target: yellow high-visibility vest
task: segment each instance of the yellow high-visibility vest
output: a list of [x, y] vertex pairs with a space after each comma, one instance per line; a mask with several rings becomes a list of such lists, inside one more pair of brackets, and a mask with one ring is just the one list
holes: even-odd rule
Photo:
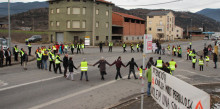
[[162, 60], [157, 60], [157, 64], [156, 67], [158, 68], [162, 68], [163, 67], [162, 64]]
[[82, 61], [84, 62], [81, 62], [81, 71], [87, 71], [88, 69], [88, 63], [86, 61]]
[[55, 64], [60, 64], [62, 62], [58, 60], [60, 60], [60, 56], [58, 54], [56, 57]]
[[175, 69], [176, 62], [175, 61], [171, 61], [169, 62], [170, 66], [170, 68], [173, 72]]
[[204, 60], [199, 59], [199, 65], [204, 65]]

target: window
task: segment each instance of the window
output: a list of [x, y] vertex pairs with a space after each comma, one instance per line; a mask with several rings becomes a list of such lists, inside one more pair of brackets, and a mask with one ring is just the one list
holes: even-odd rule
[[150, 24], [152, 24], [152, 21], [147, 22]]
[[58, 7], [56, 10], [56, 13], [60, 13], [60, 9]]
[[52, 8], [51, 10], [51, 14], [55, 13], [54, 12]]
[[161, 25], [164, 23], [161, 21], [158, 23]]
[[96, 41], [99, 41], [99, 36], [96, 36]]
[[99, 22], [96, 22], [96, 26], [98, 29], [99, 25]]
[[80, 8], [73, 8], [73, 13], [71, 14], [80, 14]]
[[178, 33], [176, 36], [177, 37], [179, 37]]
[[162, 32], [164, 30], [161, 28], [157, 28], [158, 33], [159, 32]]
[[57, 28], [58, 27], [60, 26], [60, 22], [58, 20], [56, 23]]
[[79, 37], [78, 36], [74, 36], [74, 41], [78, 41], [79, 39]]
[[106, 36], [106, 41], [108, 41], [108, 36]]
[[110, 15], [109, 14], [109, 11], [106, 11], [106, 16]]
[[128, 40], [128, 37], [126, 37], [126, 40]]
[[80, 21], [73, 21], [72, 28], [80, 28]]
[[124, 22], [129, 22], [130, 20], [131, 19], [125, 18], [124, 17]]
[[179, 32], [179, 30], [176, 31]]
[[67, 9], [67, 14], [69, 15], [70, 14], [70, 10], [71, 10], [68, 6]]
[[53, 27], [53, 21], [50, 22], [51, 27]]
[[67, 20], [67, 28], [70, 28], [70, 24], [71, 25], [69, 20], [68, 22]]
[[109, 23], [107, 21], [106, 26], [107, 29], [109, 27]]
[[148, 30], [151, 31], [152, 31], [152, 28], [150, 26]]
[[137, 37], [137, 40], [139, 40], [139, 37]]
[[99, 9], [97, 9], [96, 12], [97, 16], [99, 13]]
[[154, 18], [154, 16], [149, 16], [149, 18]]
[[82, 13], [84, 16], [86, 13], [86, 8], [83, 8]]
[[82, 28], [86, 28], [86, 21], [82, 21]]

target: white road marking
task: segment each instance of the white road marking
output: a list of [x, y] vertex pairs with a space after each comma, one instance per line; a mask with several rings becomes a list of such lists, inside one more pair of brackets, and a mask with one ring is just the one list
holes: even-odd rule
[[[63, 96], [65, 97], [58, 98], [42, 104], [35, 106], [34, 106], [28, 109], [39, 109], [53, 104], [59, 102], [70, 98], [84, 93], [91, 91], [95, 89], [100, 88], [102, 87], [116, 82], [120, 80], [112, 80], [110, 81], [105, 83], [92, 87], [88, 89], [83, 90], [69, 95]], [[125, 76], [123, 76], [122, 79], [127, 77], [127, 75]]]
[[210, 76], [209, 76], [201, 74], [187, 70], [182, 69], [178, 69], [178, 70], [188, 72], [189, 73], [198, 75], [206, 77], [212, 77]]
[[176, 75], [174, 76], [179, 77], [185, 79], [191, 79], [191, 78], [181, 75]]

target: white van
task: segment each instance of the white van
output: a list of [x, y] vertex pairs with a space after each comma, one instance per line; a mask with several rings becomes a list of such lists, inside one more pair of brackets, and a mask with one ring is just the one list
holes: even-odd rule
[[0, 38], [0, 48], [4, 48], [2, 49], [7, 50], [8, 48], [7, 40], [3, 38]]

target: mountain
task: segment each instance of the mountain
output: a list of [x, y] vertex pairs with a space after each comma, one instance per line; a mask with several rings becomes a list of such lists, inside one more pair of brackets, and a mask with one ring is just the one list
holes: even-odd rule
[[[29, 8], [25, 7], [25, 9], [31, 8], [38, 7], [45, 7], [47, 8], [32, 9], [28, 11], [20, 13], [15, 14], [11, 16], [12, 26], [15, 30], [17, 26], [18, 27], [33, 27], [34, 24], [34, 29], [43, 30], [47, 30], [48, 28], [48, 6], [47, 2], [33, 2], [31, 3], [26, 3], [25, 6], [29, 6], [27, 7]], [[197, 13], [185, 12], [175, 11], [169, 10], [173, 12], [176, 17], [176, 19], [175, 21], [177, 26], [179, 26], [185, 29], [188, 27], [189, 29], [191, 26], [191, 20], [192, 22], [192, 27], [195, 28], [200, 28], [204, 26], [206, 31], [220, 31], [220, 23], [215, 21], [215, 20], [204, 15], [202, 15]], [[113, 6], [113, 11], [125, 13], [140, 17], [141, 18], [146, 19], [146, 16], [149, 12], [159, 10], [165, 10], [163, 9], [153, 9], [155, 10], [147, 9], [131, 9], [129, 10], [115, 6]], [[3, 22], [7, 21], [7, 17], [2, 17], [1, 19], [0, 17], [0, 22], [3, 21]], [[25, 3], [18, 3], [17, 6], [15, 2], [14, 6], [18, 7], [16, 8], [23, 7], [19, 4], [23, 4], [24, 7], [24, 4]], [[16, 11], [17, 12], [20, 10]]]
[[196, 12], [197, 13], [203, 15], [204, 15], [213, 19], [219, 22], [220, 22], [220, 9], [212, 9], [206, 8], [208, 9], [204, 9], [200, 11]]
[[[10, 10], [11, 14], [11, 15], [19, 13], [25, 12], [32, 9], [43, 8], [48, 7], [49, 4], [46, 2], [33, 2], [25, 3], [21, 2], [18, 2], [14, 3], [10, 3], [11, 11]], [[0, 3], [0, 17], [7, 16], [8, 14], [8, 3], [6, 2], [2, 2], [4, 3]]]

